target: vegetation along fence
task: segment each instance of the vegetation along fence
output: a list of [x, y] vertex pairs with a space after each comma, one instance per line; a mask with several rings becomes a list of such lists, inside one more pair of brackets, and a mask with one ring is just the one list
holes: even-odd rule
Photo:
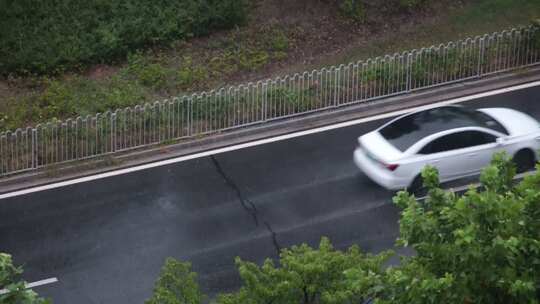
[[540, 29], [536, 27], [526, 27], [477, 37], [382, 57], [256, 82], [162, 101], [63, 121], [56, 121], [0, 134], [0, 176], [39, 168], [54, 164], [90, 158], [185, 138], [227, 130], [284, 118], [363, 102], [379, 98], [483, 76], [533, 65], [540, 62]]

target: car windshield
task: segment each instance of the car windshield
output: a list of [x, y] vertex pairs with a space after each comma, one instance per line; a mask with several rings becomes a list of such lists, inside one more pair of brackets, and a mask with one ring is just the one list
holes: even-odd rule
[[498, 122], [488, 115], [480, 111], [472, 110], [459, 106], [448, 106], [446, 107], [441, 107], [411, 114], [403, 117], [385, 126], [379, 130], [380, 134], [388, 141], [399, 150], [404, 151], [421, 139], [427, 136], [446, 130], [464, 127], [471, 127], [476, 126], [491, 129], [506, 134], [509, 132]]

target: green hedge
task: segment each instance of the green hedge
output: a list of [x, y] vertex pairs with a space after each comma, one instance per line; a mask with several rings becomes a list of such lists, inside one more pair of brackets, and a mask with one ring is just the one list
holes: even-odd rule
[[150, 1], [138, 0], [57, 0], [40, 1], [36, 0], [0, 0], [0, 73], [4, 75], [10, 73], [52, 73], [56, 70], [71, 68], [90, 63], [107, 62], [122, 56], [133, 50], [144, 46], [167, 43], [174, 40], [204, 35], [218, 29], [229, 28], [245, 22], [247, 13], [247, 0], [154, 0]]
[[341, 13], [346, 17], [358, 22], [366, 22], [371, 9], [375, 8], [374, 12], [378, 10], [390, 12], [397, 12], [403, 10], [408, 10], [419, 9], [430, 4], [431, 2], [435, 2], [435, 0], [388, 0], [372, 3], [366, 0], [330, 0], [338, 4]]

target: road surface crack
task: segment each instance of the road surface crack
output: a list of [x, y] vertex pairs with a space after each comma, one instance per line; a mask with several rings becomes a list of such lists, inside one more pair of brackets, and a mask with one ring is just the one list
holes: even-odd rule
[[271, 234], [272, 240], [273, 245], [276, 250], [278, 257], [281, 251], [281, 247], [278, 242], [277, 239], [277, 235], [272, 228], [270, 224], [266, 221], [264, 223], [267, 229]]
[[228, 186], [235, 192], [242, 206], [253, 218], [257, 227], [259, 226], [259, 222], [257, 214], [257, 210], [254, 204], [249, 199], [245, 198], [241, 190], [231, 178], [226, 174], [218, 161], [215, 156], [211, 155], [211, 159], [215, 166], [217, 171], [222, 177], [225, 181]]
[[[226, 183], [235, 193], [241, 204], [243, 208], [247, 213], [251, 215], [254, 220], [256, 227], [260, 226], [259, 225], [259, 217], [257, 209], [254, 203], [250, 199], [246, 198], [238, 186], [231, 177], [228, 176], [223, 169], [216, 157], [212, 155], [210, 157], [219, 175], [223, 178]], [[279, 256], [281, 248], [277, 240], [277, 235], [274, 231], [271, 226], [267, 221], [263, 221], [264, 225], [268, 231], [271, 235], [273, 245]]]

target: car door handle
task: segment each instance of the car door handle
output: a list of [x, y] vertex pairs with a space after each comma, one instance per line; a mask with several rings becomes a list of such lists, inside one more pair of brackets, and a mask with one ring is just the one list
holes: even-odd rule
[[479, 154], [477, 153], [471, 153], [467, 154], [469, 157], [477, 156]]
[[438, 160], [433, 160], [429, 162], [432, 164], [436, 164], [440, 162], [440, 160], [436, 159]]

